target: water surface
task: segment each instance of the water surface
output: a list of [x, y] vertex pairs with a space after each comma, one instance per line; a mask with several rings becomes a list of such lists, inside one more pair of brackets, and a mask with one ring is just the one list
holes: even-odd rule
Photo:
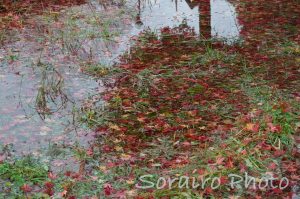
[[[58, 20], [52, 22], [45, 28], [42, 23], [39, 27], [25, 27], [17, 36], [18, 40], [0, 47], [0, 144], [14, 144], [18, 155], [32, 152], [37, 153], [54, 143], [62, 143], [73, 144], [77, 142], [86, 143], [93, 139], [93, 134], [76, 120], [76, 110], [80, 109], [85, 99], [98, 93], [104, 88], [100, 79], [96, 80], [81, 72], [81, 67], [89, 63], [109, 66], [118, 61], [118, 57], [132, 46], [131, 37], [138, 35], [142, 31], [149, 28], [155, 31], [167, 26], [172, 27], [178, 26], [183, 22], [194, 28], [196, 32], [206, 38], [217, 37], [231, 40], [238, 38], [240, 29], [237, 20], [234, 6], [225, 0], [201, 1], [205, 3], [193, 3], [187, 0], [131, 0], [125, 4], [112, 1], [92, 1], [87, 4], [70, 8], [62, 11]], [[103, 31], [110, 36], [103, 35]]]
[[237, 21], [237, 15], [234, 6], [226, 0], [218, 0], [202, 1], [199, 3], [195, 1], [185, 0], [140, 0], [131, 2], [138, 8], [138, 13], [136, 16], [136, 24], [142, 26], [138, 30], [149, 27], [153, 30], [158, 30], [166, 26], [173, 27], [180, 25], [184, 21], [197, 32], [207, 37], [213, 37], [227, 39], [237, 39], [239, 36], [240, 27]]

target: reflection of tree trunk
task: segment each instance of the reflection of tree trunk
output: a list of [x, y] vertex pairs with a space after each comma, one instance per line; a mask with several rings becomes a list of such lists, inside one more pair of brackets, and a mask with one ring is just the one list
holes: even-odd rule
[[211, 5], [210, 0], [201, 0], [199, 6], [199, 23], [200, 35], [204, 38], [206, 39], [210, 39], [211, 37]]
[[143, 22], [141, 20], [141, 0], [138, 0], [138, 13], [136, 17], [136, 24], [139, 25], [143, 25]]
[[104, 10], [108, 9], [107, 8], [106, 1], [104, 0], [99, 0], [99, 3], [102, 7], [103, 5]]

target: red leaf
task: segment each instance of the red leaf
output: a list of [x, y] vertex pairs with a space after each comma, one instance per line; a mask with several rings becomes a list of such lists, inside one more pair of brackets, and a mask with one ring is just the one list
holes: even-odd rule
[[102, 149], [104, 152], [111, 152], [112, 150], [110, 146], [106, 145], [104, 145]]
[[226, 176], [221, 176], [220, 181], [222, 186], [223, 185], [228, 183], [228, 177]]
[[208, 140], [208, 137], [206, 136], [199, 136], [198, 139], [199, 141], [204, 142]]
[[258, 123], [254, 124], [252, 123], [248, 123], [245, 128], [245, 130], [250, 131], [255, 133], [259, 132], [260, 127]]
[[[282, 190], [278, 188], [274, 188], [272, 191], [277, 194], [281, 194], [282, 192]], [[283, 186], [285, 186], [284, 184]]]
[[269, 164], [271, 165], [268, 166], [269, 169], [274, 170], [277, 168], [277, 165], [273, 162]]
[[33, 190], [29, 185], [25, 184], [20, 188], [24, 193], [32, 192], [31, 191]]
[[280, 132], [281, 130], [281, 126], [279, 125], [275, 125], [272, 123], [267, 123], [267, 127], [268, 126], [270, 131], [274, 133], [275, 132]]
[[57, 177], [53, 172], [49, 172], [48, 174], [48, 178], [52, 180], [56, 179]]
[[233, 162], [232, 157], [229, 157], [226, 163], [225, 167], [228, 168], [233, 168], [234, 166]]
[[225, 158], [223, 157], [217, 157], [216, 160], [216, 164], [218, 165], [222, 165], [224, 162]]
[[52, 189], [54, 186], [55, 185], [51, 182], [47, 182], [46, 181], [45, 186], [47, 189]]
[[86, 152], [88, 156], [92, 156], [94, 153], [92, 148], [89, 148], [89, 150], [88, 148]]
[[109, 184], [105, 184], [103, 190], [104, 188], [104, 192], [106, 196], [108, 196], [112, 194], [112, 186]]
[[285, 151], [281, 150], [276, 150], [274, 153], [275, 158], [276, 157], [279, 157], [285, 154]]
[[205, 170], [204, 169], [200, 169], [197, 171], [199, 175], [201, 175], [205, 174]]
[[280, 107], [282, 111], [282, 112], [287, 113], [285, 112], [289, 112], [290, 108], [290, 105], [288, 103], [284, 102], [283, 101], [280, 105]]
[[72, 173], [71, 171], [66, 171], [64, 175], [68, 177], [70, 177]]
[[213, 192], [212, 188], [208, 187], [206, 188], [205, 188], [204, 192], [207, 194], [211, 194]]
[[55, 192], [54, 191], [53, 189], [47, 189], [43, 192], [46, 194], [50, 196], [53, 196]]

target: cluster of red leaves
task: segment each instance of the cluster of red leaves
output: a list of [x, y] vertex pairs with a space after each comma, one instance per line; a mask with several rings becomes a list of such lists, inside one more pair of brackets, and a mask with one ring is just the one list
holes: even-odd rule
[[82, 4], [87, 1], [85, 0], [23, 0], [15, 1], [7, 0], [3, 0], [3, 4], [1, 0], [0, 9], [0, 18], [2, 18], [2, 20], [0, 20], [0, 30], [3, 29], [7, 29], [22, 28], [23, 26], [23, 22], [26, 18], [27, 15], [37, 14], [41, 14], [46, 10], [58, 11], [59, 10], [66, 6], [78, 5]]
[[0, 14], [4, 14], [12, 12], [13, 13], [23, 14], [29, 11], [37, 14], [41, 14], [45, 9], [57, 10], [61, 8], [63, 6], [68, 6], [77, 5], [81, 4], [85, 2], [85, 0], [23, 0], [15, 1], [7, 0], [3, 0], [3, 3], [1, 3], [1, 7]]
[[293, 41], [299, 44], [300, 40], [299, 32], [300, 28], [300, 5], [298, 1], [282, 0], [273, 1], [269, 0], [235, 0], [234, 2], [237, 6], [239, 23], [243, 26], [241, 33], [245, 42], [243, 46], [237, 50], [244, 55], [253, 67], [260, 67], [267, 71], [259, 75], [265, 79], [275, 81], [279, 88], [284, 88], [295, 89], [295, 84], [300, 80], [299, 63], [295, 59], [295, 55], [281, 54], [276, 52], [280, 51], [277, 45], [285, 41]]
[[[182, 27], [177, 29], [166, 28], [162, 30], [162, 38], [147, 38], [147, 43], [143, 45], [143, 40], [137, 40], [136, 46], [132, 48], [130, 57], [125, 57], [120, 67], [127, 71], [117, 78], [115, 84], [118, 88], [110, 90], [104, 94], [105, 98], [110, 105], [110, 112], [115, 115], [107, 127], [102, 127], [98, 129], [110, 131], [109, 137], [113, 140], [120, 139], [124, 144], [124, 152], [131, 155], [125, 161], [121, 158], [117, 162], [106, 164], [108, 168], [118, 167], [125, 163], [130, 164], [132, 168], [144, 166], [151, 167], [153, 162], [159, 162], [162, 169], [170, 169], [190, 164], [189, 154], [193, 149], [191, 143], [198, 143], [198, 148], [205, 148], [221, 137], [223, 139], [227, 137], [227, 133], [234, 127], [233, 122], [224, 120], [217, 110], [225, 104], [232, 106], [232, 111], [226, 114], [235, 117], [248, 111], [247, 97], [240, 91], [225, 89], [219, 85], [228, 85], [235, 86], [229, 81], [240, 76], [240, 68], [235, 65], [226, 63], [222, 60], [214, 59], [205, 64], [201, 64], [192, 67], [187, 64], [182, 64], [181, 61], [189, 61], [191, 54], [205, 54], [205, 49], [201, 43], [193, 44], [196, 40], [193, 31]], [[174, 142], [184, 140], [181, 146], [183, 154], [168, 158], [161, 156], [151, 161], [136, 156], [137, 152], [148, 146], [144, 140], [153, 140], [162, 136], [169, 136], [175, 138]], [[238, 161], [233, 159], [234, 154], [230, 151], [227, 157], [220, 157], [216, 159], [208, 159], [207, 163], [211, 168], [222, 165], [229, 169], [239, 165]], [[136, 77], [146, 71], [152, 71], [146, 77], [153, 76], [149, 85], [137, 86], [140, 80]], [[209, 72], [211, 67], [221, 66], [226, 69], [225, 73]], [[229, 50], [217, 43], [212, 43], [213, 48], [225, 52]], [[106, 145], [102, 148], [106, 153], [114, 152], [114, 148]], [[193, 75], [207, 70], [207, 75], [203, 77], [193, 77]], [[144, 37], [148, 35], [140, 35]]]
[[[223, 156], [209, 157], [203, 160], [211, 169], [221, 166], [227, 169], [237, 168], [240, 172], [251, 172], [241, 159], [254, 151], [261, 153], [261, 159], [276, 158], [281, 158], [281, 166], [271, 162], [268, 168], [272, 171], [279, 169], [294, 182], [299, 181], [298, 166], [294, 159], [287, 158], [286, 151], [276, 148], [266, 141], [268, 134], [280, 134], [283, 126], [273, 123], [272, 118], [265, 118], [265, 128], [261, 126], [262, 110], [248, 114], [250, 108], [247, 97], [237, 88], [235, 80], [240, 78], [242, 61], [238, 59], [233, 63], [228, 63], [223, 60], [213, 59], [206, 63], [190, 66], [191, 55], [201, 55], [206, 53], [206, 47], [199, 42], [193, 31], [183, 26], [175, 29], [165, 28], [161, 30], [161, 38], [144, 34], [136, 42], [136, 46], [132, 47], [130, 56], [124, 57], [119, 67], [126, 71], [117, 77], [114, 86], [118, 89], [113, 89], [104, 94], [104, 98], [110, 105], [110, 111], [113, 115], [107, 126], [97, 128], [100, 131], [109, 131], [107, 141], [121, 140], [124, 145], [121, 149], [123, 153], [118, 160], [106, 162], [108, 168], [118, 167], [124, 164], [129, 165], [133, 168], [141, 166], [136, 164], [143, 162], [144, 166], [151, 167], [151, 162], [159, 162], [162, 169], [170, 169], [190, 164], [189, 153], [193, 151], [192, 143], [198, 143], [197, 150], [202, 150], [212, 145], [216, 139], [226, 140], [229, 131], [235, 127], [232, 121], [227, 120], [217, 111], [221, 106], [230, 105], [231, 109], [227, 116], [234, 118], [240, 117], [240, 124], [243, 128], [242, 133], [237, 136], [245, 146], [254, 145], [253, 151], [245, 150], [238, 152], [226, 144], [220, 146], [225, 149]], [[263, 68], [263, 71], [256, 74], [264, 79], [274, 79], [275, 85], [281, 88], [289, 87], [296, 91], [295, 85], [300, 78], [298, 65], [294, 55], [282, 55], [274, 53], [280, 50], [277, 45], [284, 39], [299, 43], [299, 24], [300, 6], [297, 1], [281, 0], [272, 1], [268, 0], [236, 0], [239, 22], [243, 26], [242, 35], [245, 42], [242, 46], [225, 47], [219, 43], [208, 44], [214, 49], [221, 51], [228, 55], [238, 53], [252, 68]], [[29, 0], [5, 3], [2, 15], [10, 16], [11, 22], [10, 27], [21, 27], [19, 15], [28, 12], [20, 9], [31, 3], [31, 12], [40, 13], [44, 8], [58, 9], [62, 6], [82, 3], [82, 0], [74, 1], [67, 0], [47, 1]], [[181, 154], [168, 158], [162, 156], [150, 161], [143, 157], [136, 157], [139, 151], [149, 146], [145, 140], [150, 141], [162, 136], [171, 136], [175, 142], [181, 141]], [[112, 142], [100, 147], [106, 153], [112, 153], [118, 151], [115, 146], [111, 146]], [[44, 184], [44, 194], [53, 195], [53, 185], [50, 181]], [[105, 184], [103, 191], [106, 196], [111, 196], [115, 191], [111, 184]], [[287, 103], [280, 103], [276, 109], [280, 109], [284, 112], [290, 111]], [[284, 194], [279, 190], [270, 190], [266, 196], [278, 196]], [[25, 193], [31, 192], [33, 188], [25, 184], [20, 189]], [[78, 180], [79, 174], [67, 172], [65, 176]], [[212, 70], [221, 66], [222, 72]], [[206, 189], [205, 194], [211, 194], [212, 190]], [[201, 169], [197, 172], [201, 175], [206, 171]], [[223, 177], [221, 182], [225, 184], [227, 179]], [[196, 75], [205, 72], [206, 76]], [[87, 151], [91, 156], [93, 151]], [[294, 95], [299, 96], [298, 90]], [[143, 42], [146, 36], [147, 43]], [[70, 187], [65, 187], [66, 192]], [[54, 178], [51, 174], [50, 179]]]
[[[117, 90], [110, 91], [105, 94], [105, 99], [112, 104], [119, 97], [123, 102], [116, 107], [112, 106], [112, 112], [118, 112], [118, 117], [113, 122], [119, 126], [112, 129], [113, 130], [128, 134], [151, 136], [162, 133], [163, 134], [173, 133], [177, 131], [182, 133], [192, 135], [191, 130], [187, 131], [193, 125], [195, 130], [199, 127], [207, 126], [206, 132], [210, 127], [206, 123], [222, 121], [220, 117], [215, 111], [207, 110], [200, 111], [198, 107], [213, 106], [214, 102], [221, 101], [224, 103], [230, 104], [235, 108], [232, 112], [235, 117], [237, 112], [244, 112], [247, 100], [240, 92], [232, 92], [219, 86], [222, 83], [226, 84], [224, 78], [232, 78], [240, 72], [236, 66], [232, 67], [220, 60], [215, 60], [195, 69], [187, 65], [179, 64], [181, 61], [190, 59], [189, 55], [205, 53], [205, 50], [202, 45], [193, 45], [187, 42], [195, 40], [195, 35], [188, 29], [183, 29], [181, 32], [177, 29], [166, 28], [162, 30], [162, 39], [150, 38], [148, 43], [144, 45], [137, 40], [137, 47], [131, 48], [131, 57], [125, 59], [120, 67], [128, 71], [116, 80]], [[200, 78], [195, 78], [189, 76], [201, 71], [209, 71], [210, 67], [221, 64], [228, 72], [221, 74], [216, 73]], [[140, 89], [137, 85], [139, 81], [136, 77], [145, 71], [144, 69], [150, 69], [152, 74], [146, 74], [153, 76], [150, 85], [143, 85]], [[208, 141], [204, 135], [195, 135], [188, 137], [191, 139]], [[121, 117], [127, 113], [131, 113], [129, 118]], [[223, 48], [217, 43], [213, 45], [216, 48]], [[143, 104], [140, 108], [136, 108], [138, 104]], [[144, 52], [140, 57], [139, 52]]]
[[[124, 57], [119, 67], [126, 71], [116, 79], [115, 85], [118, 89], [113, 89], [105, 93], [104, 97], [110, 105], [110, 112], [114, 114], [108, 126], [100, 128], [108, 130], [112, 139], [121, 139], [124, 144], [124, 152], [134, 157], [138, 151], [148, 146], [144, 140], [149, 140], [168, 135], [173, 136], [174, 142], [183, 140], [182, 147], [183, 156], [178, 154], [175, 158], [160, 157], [152, 161], [161, 163], [161, 168], [168, 169], [190, 164], [191, 163], [186, 151], [192, 152], [191, 142], [198, 142], [201, 149], [211, 145], [217, 139], [226, 139], [229, 131], [235, 127], [231, 121], [226, 120], [215, 110], [224, 105], [229, 105], [233, 108], [229, 114], [233, 119], [240, 115], [240, 125], [244, 127], [241, 134], [237, 136], [245, 146], [252, 146], [253, 151], [245, 150], [237, 153], [234, 147], [224, 145], [224, 156], [204, 160], [212, 168], [222, 166], [228, 169], [238, 168], [242, 172], [251, 172], [242, 159], [256, 151], [261, 154], [262, 160], [279, 158], [282, 164], [278, 165], [271, 163], [268, 167], [272, 172], [280, 168], [286, 176], [290, 178], [293, 184], [299, 180], [295, 159], [288, 159], [284, 150], [276, 148], [266, 141], [269, 134], [280, 134], [283, 126], [273, 123], [272, 118], [265, 118], [263, 128], [261, 118], [263, 114], [260, 110], [255, 113], [247, 114], [250, 108], [247, 97], [235, 86], [235, 81], [243, 73], [241, 69], [242, 61], [246, 61], [248, 67], [259, 68], [257, 76], [267, 80], [273, 78], [275, 82], [270, 82], [272, 87], [297, 89], [295, 85], [299, 79], [299, 67], [294, 55], [285, 55], [273, 53], [279, 51], [278, 44], [285, 38], [290, 41], [299, 43], [299, 5], [295, 1], [279, 0], [275, 2], [259, 0], [258, 1], [238, 0], [237, 5], [239, 20], [243, 27], [242, 34], [245, 43], [240, 46], [225, 47], [217, 43], [210, 44], [212, 48], [230, 54], [239, 54], [242, 58], [229, 63], [216, 59], [211, 60], [207, 63], [191, 66], [187, 64], [191, 59], [191, 55], [198, 54], [205, 54], [206, 49], [195, 37], [194, 32], [184, 26], [175, 29], [165, 28], [161, 30], [161, 38], [141, 34], [142, 39], [136, 41], [136, 46], [131, 48], [129, 56]], [[257, 190], [257, 197], [264, 196], [268, 197], [289, 195], [289, 189], [285, 194], [281, 190], [275, 189], [262, 193]], [[290, 112], [287, 103], [281, 103], [273, 109], [280, 109], [284, 112]], [[138, 160], [147, 161], [146, 158], [131, 158], [130, 163], [132, 167], [136, 166]], [[153, 77], [148, 83], [142, 81], [142, 74]], [[222, 66], [226, 72], [220, 73], [210, 70]], [[108, 152], [114, 152], [114, 148], [106, 145], [104, 149]], [[195, 76], [199, 71], [206, 72], [206, 76]], [[122, 161], [115, 164], [111, 167], [121, 165]], [[237, 88], [229, 90], [223, 87]], [[152, 164], [146, 164], [149, 168]]]
[[[41, 191], [38, 192], [42, 192], [50, 196], [53, 196], [54, 192], [54, 183], [53, 183], [49, 181], [47, 182], [45, 182], [44, 186]], [[33, 186], [27, 185], [29, 184], [25, 184], [20, 187], [20, 188], [25, 194], [28, 193], [32, 192], [34, 190]]]

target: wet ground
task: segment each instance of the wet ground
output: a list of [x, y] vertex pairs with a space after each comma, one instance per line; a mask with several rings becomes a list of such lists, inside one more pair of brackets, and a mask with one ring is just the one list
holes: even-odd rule
[[138, 1], [134, 0], [126, 3], [93, 1], [83, 5], [69, 8], [58, 13], [47, 13], [42, 16], [35, 16], [30, 19], [28, 25], [14, 37], [14, 41], [0, 47], [0, 141], [1, 145], [13, 144], [17, 154], [21, 155], [33, 152], [38, 155], [54, 143], [74, 144], [76, 142], [86, 145], [94, 137], [91, 131], [81, 125], [77, 116], [84, 100], [104, 90], [102, 82], [82, 73], [81, 68], [87, 65], [92, 65], [109, 67], [118, 61], [118, 57], [128, 49], [131, 43], [131, 38], [137, 35], [142, 31], [149, 28], [154, 31], [166, 26], [177, 26], [184, 22], [194, 28], [196, 32], [207, 38], [214, 37], [230, 40], [238, 39], [240, 28], [237, 21], [234, 6], [225, 0], [214, 0], [200, 4], [182, 0], [156, 0]]

